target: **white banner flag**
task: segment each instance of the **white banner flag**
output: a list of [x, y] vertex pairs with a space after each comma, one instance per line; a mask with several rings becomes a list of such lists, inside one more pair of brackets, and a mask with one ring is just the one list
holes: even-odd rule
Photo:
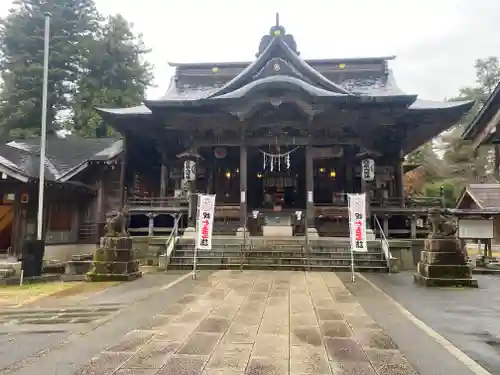
[[366, 194], [348, 194], [349, 223], [350, 231], [350, 239], [352, 251], [367, 251], [366, 236]]
[[201, 193], [198, 197], [198, 212], [197, 225], [196, 248], [200, 250], [212, 250], [212, 237], [214, 217], [215, 201], [215, 195], [201, 195]]

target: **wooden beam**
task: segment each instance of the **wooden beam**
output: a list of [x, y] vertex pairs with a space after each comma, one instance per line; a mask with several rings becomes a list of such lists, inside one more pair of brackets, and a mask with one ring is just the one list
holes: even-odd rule
[[348, 140], [344, 140], [337, 138], [297, 137], [283, 136], [276, 139], [273, 137], [265, 137], [247, 138], [244, 142], [240, 139], [236, 138], [208, 139], [202, 139], [196, 140], [196, 144], [200, 147], [232, 146], [239, 146], [243, 143], [248, 146], [253, 147], [267, 144], [272, 140], [273, 145], [277, 143], [282, 146], [287, 145], [305, 146], [309, 143], [315, 146], [323, 146], [343, 144], [357, 144], [361, 143], [360, 139], [358, 138]]
[[487, 138], [489, 134], [495, 130], [497, 126], [500, 122], [500, 109], [498, 109], [496, 113], [481, 132], [474, 137], [472, 141], [472, 145], [473, 149], [475, 149], [481, 146], [483, 141]]

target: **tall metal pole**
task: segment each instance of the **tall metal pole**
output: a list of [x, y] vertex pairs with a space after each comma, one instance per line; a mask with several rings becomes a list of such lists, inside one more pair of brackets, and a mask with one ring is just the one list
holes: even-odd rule
[[45, 168], [46, 141], [47, 123], [47, 107], [48, 85], [48, 74], [49, 52], [49, 47], [50, 25], [51, 13], [44, 13], [45, 18], [44, 39], [44, 51], [43, 74], [42, 104], [41, 125], [40, 157], [39, 184], [38, 208], [37, 221], [37, 240], [42, 240], [43, 235], [44, 199]]

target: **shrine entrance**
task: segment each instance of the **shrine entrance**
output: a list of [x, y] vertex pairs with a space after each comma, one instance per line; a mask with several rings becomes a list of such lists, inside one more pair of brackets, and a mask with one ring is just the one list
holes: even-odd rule
[[293, 210], [293, 211], [305, 209], [306, 205], [305, 160], [305, 153], [304, 148], [293, 146], [284, 146], [276, 148], [272, 147], [258, 147], [249, 151], [248, 164], [248, 206], [249, 210], [259, 209], [258, 210], [286, 211]]

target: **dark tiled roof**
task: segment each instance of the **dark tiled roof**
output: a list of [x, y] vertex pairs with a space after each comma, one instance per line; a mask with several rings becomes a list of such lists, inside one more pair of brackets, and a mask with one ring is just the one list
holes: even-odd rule
[[[117, 138], [82, 138], [70, 136], [65, 138], [54, 137], [47, 138], [45, 169], [45, 179], [52, 181], [64, 182], [71, 177], [72, 172], [80, 168], [84, 168], [89, 161], [108, 160], [116, 156], [121, 152], [123, 145], [121, 140]], [[40, 149], [40, 138], [34, 139], [12, 141], [4, 145], [0, 146], [0, 166], [4, 169], [4, 173], [13, 172], [29, 178], [39, 178]]]
[[[293, 36], [286, 33], [283, 27], [277, 25], [266, 35], [262, 37], [257, 58], [250, 63], [177, 64], [175, 74], [165, 95], [158, 100], [148, 100], [142, 105], [131, 108], [97, 109], [107, 120], [120, 126], [127, 123], [134, 127], [132, 120], [139, 116], [143, 120], [158, 121], [152, 113], [158, 111], [162, 117], [166, 107], [174, 113], [179, 109], [195, 108], [208, 115], [217, 109], [228, 110], [245, 106], [247, 100], [256, 96], [261, 92], [263, 96], [278, 95], [277, 102], [281, 103], [281, 97], [296, 103], [298, 96], [320, 109], [304, 110], [308, 116], [324, 111], [339, 103], [356, 108], [384, 103], [388, 105], [407, 110], [405, 114], [399, 117], [397, 125], [405, 127], [408, 133], [401, 147], [408, 153], [458, 122], [463, 115], [473, 106], [474, 101], [460, 102], [443, 102], [420, 100], [417, 95], [404, 93], [397, 85], [393, 73], [388, 67], [388, 62], [392, 57], [316, 60], [304, 60], [297, 51]], [[288, 98], [282, 93], [292, 93]], [[387, 106], [379, 106], [383, 111]]]
[[489, 183], [487, 184], [471, 184], [466, 187], [466, 193], [476, 202], [480, 209], [485, 209], [500, 208], [500, 183]]

